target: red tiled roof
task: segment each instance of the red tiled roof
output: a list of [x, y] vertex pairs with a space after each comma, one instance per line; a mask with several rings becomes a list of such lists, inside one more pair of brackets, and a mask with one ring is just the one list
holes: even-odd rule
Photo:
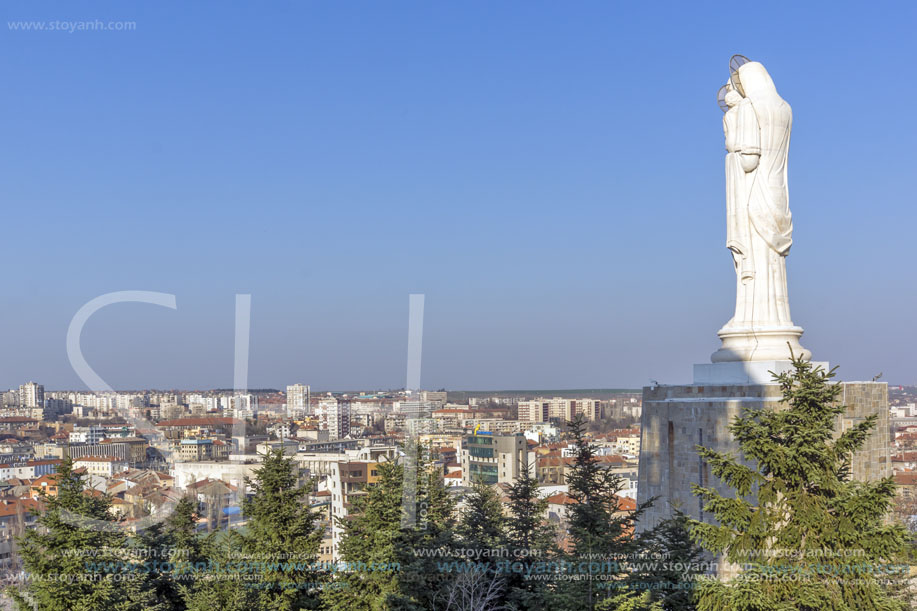
[[546, 499], [549, 504], [562, 505], [576, 504], [577, 501], [564, 492], [561, 492], [550, 496]]
[[22, 499], [12, 499], [0, 501], [0, 518], [16, 515], [21, 510], [24, 514], [28, 514], [31, 509], [37, 511], [42, 507], [37, 500], [28, 498]]

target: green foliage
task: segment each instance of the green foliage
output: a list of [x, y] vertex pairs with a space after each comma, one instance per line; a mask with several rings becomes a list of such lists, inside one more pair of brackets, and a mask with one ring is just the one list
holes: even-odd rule
[[363, 497], [358, 498], [346, 519], [339, 520], [345, 532], [338, 550], [348, 569], [338, 575], [333, 587], [327, 589], [324, 598], [327, 608], [338, 610], [414, 610], [439, 608], [445, 592], [450, 586], [452, 576], [440, 569], [440, 564], [455, 546], [455, 503], [445, 487], [441, 471], [433, 469], [426, 452], [419, 446], [409, 446], [406, 451], [413, 454], [415, 462], [408, 470], [414, 480], [413, 495], [404, 495], [405, 465], [381, 462], [377, 467], [379, 478]]
[[193, 580], [183, 582], [181, 588], [183, 596], [187, 602], [187, 611], [245, 611], [258, 608], [258, 601], [255, 600], [254, 591], [247, 586], [246, 578], [250, 576], [250, 572], [241, 571], [237, 563], [241, 553], [242, 545], [241, 538], [236, 530], [214, 531], [201, 541], [201, 553], [207, 560], [207, 568], [202, 570], [193, 569]]
[[531, 474], [528, 464], [508, 490], [510, 518], [507, 522], [506, 536], [508, 559], [521, 565], [521, 572], [512, 571], [507, 577], [507, 605], [509, 609], [545, 610], [549, 609], [548, 591], [549, 583], [541, 579], [525, 579], [524, 575], [543, 575], [545, 566], [558, 555], [554, 543], [555, 531], [545, 520], [548, 502], [538, 497], [538, 482]]
[[441, 470], [435, 469], [421, 447], [417, 447], [417, 483], [415, 511], [416, 522], [401, 529], [400, 564], [400, 580], [402, 592], [425, 609], [437, 608], [443, 590], [449, 587], [452, 576], [440, 570], [439, 563], [444, 555], [456, 545], [455, 501], [446, 488]]
[[110, 511], [111, 503], [109, 497], [86, 494], [82, 474], [74, 472], [71, 459], [66, 458], [57, 471], [58, 495], [42, 497], [46, 508], [38, 517], [38, 528], [27, 530], [18, 540], [19, 554], [30, 580], [25, 587], [9, 592], [21, 610], [31, 610], [36, 607], [44, 611], [92, 611], [106, 609], [129, 611], [145, 609], [160, 609], [146, 585], [146, 576], [126, 549], [127, 537], [118, 528]]
[[504, 515], [500, 497], [493, 487], [479, 479], [473, 482], [471, 492], [465, 496], [465, 505], [457, 532], [460, 545], [465, 549], [483, 552], [503, 548], [505, 540], [506, 519]]
[[401, 588], [400, 561], [403, 556], [403, 541], [400, 527], [402, 515], [403, 466], [395, 463], [382, 463], [377, 466], [378, 480], [365, 495], [355, 502], [351, 514], [346, 518], [336, 518], [344, 531], [344, 536], [339, 545], [340, 556], [350, 569], [339, 574], [331, 586], [326, 589], [323, 597], [326, 608], [339, 611], [380, 610], [410, 608], [413, 601], [403, 595]]
[[287, 457], [279, 449], [268, 452], [261, 466], [255, 471], [253, 480], [246, 479], [246, 484], [252, 487], [252, 495], [244, 500], [242, 507], [247, 523], [244, 533], [240, 535], [242, 549], [246, 558], [259, 563], [250, 585], [253, 589], [258, 609], [274, 611], [289, 611], [317, 606], [318, 583], [322, 575], [315, 569], [323, 533], [317, 526], [316, 516], [306, 504], [307, 488], [298, 486], [298, 476], [292, 459]]
[[197, 506], [190, 496], [181, 498], [165, 521], [162, 530], [162, 550], [158, 557], [164, 557], [173, 567], [162, 597], [174, 602], [172, 608], [177, 610], [186, 609], [195, 596], [207, 572], [208, 558], [205, 549], [205, 542], [196, 530]]
[[602, 467], [597, 458], [594, 446], [586, 439], [586, 424], [581, 416], [567, 425], [574, 442], [573, 464], [566, 478], [570, 495], [575, 502], [568, 507], [569, 534], [572, 545], [572, 553], [568, 555], [573, 578], [559, 582], [557, 590], [557, 603], [564, 608], [572, 610], [591, 610], [631, 604], [629, 593], [620, 593], [611, 585], [625, 580], [628, 559], [632, 558], [639, 548], [633, 536], [636, 524], [645, 507], [630, 511], [624, 510], [618, 493], [625, 487], [621, 477]]
[[705, 579], [699, 591], [698, 608], [702, 611], [725, 609], [781, 611], [785, 609], [849, 611], [871, 610], [893, 611], [904, 607], [889, 594], [883, 573], [898, 566], [905, 538], [904, 529], [885, 520], [896, 490], [891, 477], [870, 483], [850, 480], [850, 466], [853, 453], [862, 447], [875, 424], [875, 415], [836, 435], [837, 418], [847, 410], [837, 403], [842, 389], [830, 380], [835, 375], [800, 359], [793, 360], [793, 371], [775, 376], [781, 387], [785, 409], [747, 410], [729, 426], [747, 462], [699, 446], [698, 451], [711, 467], [713, 474], [735, 491], [736, 496], [722, 496], [714, 489], [695, 486], [695, 494], [704, 499], [705, 509], [716, 517], [717, 525], [691, 521], [692, 537], [708, 550], [745, 569], [728, 583]]
[[638, 552], [635, 559], [635, 571], [630, 581], [640, 583], [640, 588], [646, 590], [640, 609], [656, 604], [661, 611], [692, 611], [696, 609], [693, 588], [707, 565], [703, 560], [703, 551], [691, 538], [688, 516], [676, 509], [673, 516], [661, 522], [654, 528], [640, 535]]

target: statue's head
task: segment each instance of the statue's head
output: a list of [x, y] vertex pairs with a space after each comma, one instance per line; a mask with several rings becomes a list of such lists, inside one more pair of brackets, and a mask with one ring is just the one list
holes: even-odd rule
[[751, 61], [739, 67], [737, 74], [738, 87], [740, 88], [743, 95], [748, 98], [761, 98], [775, 96], [779, 97], [774, 83], [767, 71], [761, 63]]
[[731, 82], [728, 82], [717, 91], [717, 101], [720, 108], [724, 113], [727, 112], [741, 101], [742, 97], [732, 86]]

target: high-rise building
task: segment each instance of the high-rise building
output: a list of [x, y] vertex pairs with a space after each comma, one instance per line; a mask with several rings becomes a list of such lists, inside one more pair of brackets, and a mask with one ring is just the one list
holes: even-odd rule
[[39, 408], [43, 407], [44, 401], [44, 387], [34, 382], [29, 382], [19, 387], [19, 403], [21, 408]]
[[333, 441], [347, 437], [350, 433], [351, 413], [351, 402], [349, 399], [339, 398], [332, 405], [329, 401], [326, 417], [327, 426], [329, 433], [329, 440]]
[[287, 415], [291, 417], [303, 417], [311, 414], [311, 393], [310, 386], [301, 384], [287, 385], [286, 395]]
[[518, 404], [518, 420], [529, 422], [546, 422], [549, 420], [550, 406], [546, 400], [540, 398], [531, 400], [521, 401]]

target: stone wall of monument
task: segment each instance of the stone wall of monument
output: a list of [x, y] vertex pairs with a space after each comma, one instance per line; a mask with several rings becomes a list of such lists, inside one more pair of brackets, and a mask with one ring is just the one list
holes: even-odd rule
[[[682, 385], [647, 387], [643, 390], [642, 433], [638, 485], [638, 503], [657, 496], [653, 507], [645, 515], [641, 529], [650, 527], [671, 514], [673, 506], [694, 518], [710, 519], [711, 515], [701, 512], [699, 499], [691, 493], [692, 484], [714, 487], [726, 496], [732, 492], [715, 478], [696, 452], [696, 445], [702, 445], [719, 451], [738, 454], [739, 448], [728, 432], [728, 426], [743, 408], [781, 407], [781, 393], [777, 384], [757, 384], [753, 385]], [[854, 457], [853, 472], [856, 479], [877, 479], [890, 474], [887, 392], [887, 384], [868, 382], [843, 383], [842, 401], [849, 407], [846, 414], [839, 419], [838, 431], [848, 428], [871, 414], [878, 414], [877, 426], [863, 450]]]
[[888, 383], [860, 382], [843, 382], [844, 391], [841, 397], [841, 402], [848, 407], [847, 412], [841, 417], [840, 430], [844, 430], [862, 421], [871, 414], [877, 414], [878, 418], [873, 433], [868, 439], [863, 449], [855, 455], [852, 467], [853, 478], [860, 480], [874, 480], [891, 475], [891, 446], [888, 401]]

